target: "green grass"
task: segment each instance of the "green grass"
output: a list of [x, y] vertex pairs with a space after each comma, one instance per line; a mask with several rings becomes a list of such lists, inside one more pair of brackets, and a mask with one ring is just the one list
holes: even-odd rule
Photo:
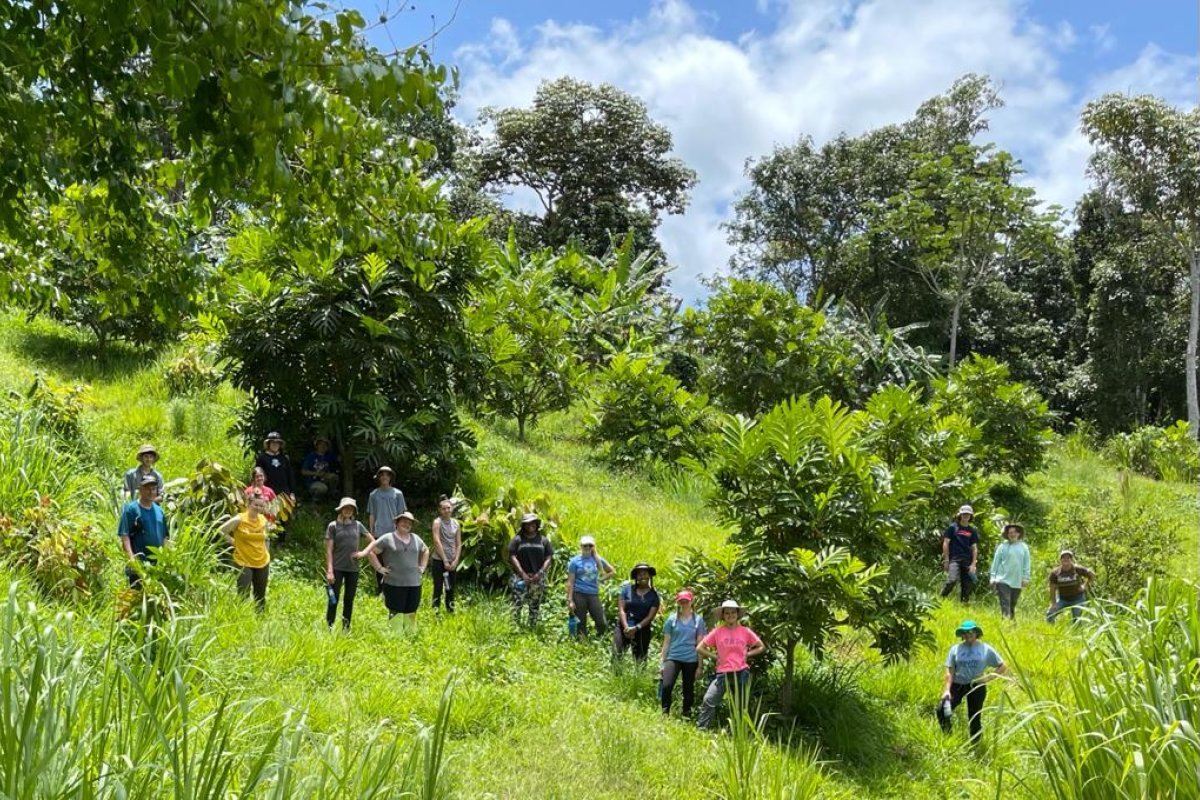
[[[302, 719], [306, 740], [295, 743], [304, 786], [316, 786], [317, 765], [333, 761], [362, 772], [351, 756], [360, 743], [372, 740], [405, 758], [414, 736], [437, 720], [447, 679], [455, 677], [454, 697], [443, 724], [447, 744], [442, 785], [456, 798], [799, 797], [985, 798], [1047, 796], [1042, 760], [1024, 736], [1005, 735], [1029, 706], [1029, 691], [1052, 695], [1068, 684], [1085, 632], [1044, 624], [1038, 574], [1013, 623], [1000, 620], [990, 595], [966, 609], [946, 602], [933, 615], [937, 646], [901, 664], [886, 665], [852, 633], [831, 650], [831, 665], [803, 665], [811, 731], [768, 719], [765, 738], [743, 723], [732, 734], [706, 734], [657, 712], [654, 671], [611, 666], [605, 644], [566, 641], [564, 598], [552, 594], [538, 632], [514, 630], [504, 599], [462, 591], [459, 614], [439, 617], [423, 607], [416, 634], [402, 637], [388, 628], [381, 602], [362, 583], [351, 634], [325, 630], [324, 593], [317, 579], [324, 516], [309, 508], [296, 520], [288, 547], [277, 554], [264, 616], [235, 596], [232, 573], [222, 572], [187, 626], [196, 642], [185, 668], [198, 714], [213, 714], [223, 696], [237, 709], [250, 708], [262, 730]], [[85, 383], [84, 446], [77, 466], [86, 482], [113, 486], [143, 439], [159, 445], [165, 477], [184, 475], [201, 456], [213, 456], [246, 472], [250, 459], [229, 432], [242, 398], [227, 385], [205, 396], [169, 399], [160, 379], [171, 350], [151, 356], [123, 349], [99, 356], [79, 337], [56, 326], [0, 318], [0, 388], [21, 389], [37, 370], [62, 383]], [[660, 567], [660, 589], [672, 591], [670, 563], [688, 546], [717, 551], [726, 539], [691, 478], [662, 481], [613, 474], [594, 462], [572, 416], [555, 414], [519, 443], [508, 426], [477, 422], [476, 493], [486, 498], [512, 482], [529, 491], [548, 493], [561, 517], [566, 542], [591, 533], [621, 574], [640, 559]], [[1025, 684], [993, 684], [986, 716], [984, 753], [970, 753], [961, 724], [952, 737], [943, 737], [932, 714], [956, 623], [969, 614], [984, 626], [987, 640], [1020, 669]], [[1005, 506], [1025, 520], [1040, 571], [1059, 543], [1038, 538], [1039, 526], [1057, 498], [1089, 484], [1118, 481], [1117, 473], [1089, 454], [1060, 451], [1024, 490], [1001, 490]], [[1134, 487], [1181, 509], [1179, 569], [1186, 574], [1196, 549], [1194, 496], [1185, 488], [1134, 479]], [[71, 630], [88, 663], [103, 654], [112, 621], [112, 596], [56, 627]], [[93, 505], [97, 525], [116, 530], [112, 506]], [[253, 752], [250, 732], [234, 732], [235, 746]], [[113, 597], [121, 582], [117, 566], [110, 568]], [[433, 510], [419, 509], [424, 534]], [[8, 472], [0, 459], [0, 487]], [[758, 790], [746, 775], [762, 777]]]

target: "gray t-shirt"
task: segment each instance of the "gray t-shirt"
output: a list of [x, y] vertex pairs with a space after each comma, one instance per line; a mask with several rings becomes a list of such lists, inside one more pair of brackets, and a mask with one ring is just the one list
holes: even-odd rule
[[379, 537], [377, 551], [380, 562], [391, 571], [382, 578], [384, 583], [393, 586], [404, 587], [421, 586], [422, 576], [419, 566], [421, 552], [428, 548], [416, 533], [411, 534], [411, 540], [406, 544], [400, 541], [395, 532]]
[[376, 488], [369, 495], [367, 507], [368, 514], [373, 515], [374, 519], [373, 534], [378, 538], [393, 531], [395, 527], [395, 517], [407, 510], [405, 499], [401, 491], [393, 486]]
[[[447, 564], [454, 561], [457, 554], [456, 545], [457, 535], [459, 528], [459, 523], [453, 519], [443, 521], [439, 515], [437, 522], [439, 526], [438, 539], [439, 537]], [[436, 550], [432, 557], [437, 559]]]
[[326, 530], [325, 539], [333, 542], [332, 560], [334, 571], [341, 571], [358, 572], [360, 567], [359, 562], [353, 558], [352, 554], [358, 550], [361, 538], [367, 536], [367, 529], [362, 523], [355, 519], [348, 522], [337, 520], [330, 522]]
[[961, 642], [952, 646], [947, 657], [946, 667], [954, 669], [953, 682], [960, 684], [969, 684], [983, 676], [987, 668], [1000, 666], [1003, 662], [998, 653], [989, 645], [977, 641], [972, 645]]
[[128, 498], [137, 500], [138, 494], [138, 487], [144, 475], [150, 475], [156, 478], [157, 486], [157, 496], [162, 496], [164, 488], [164, 480], [162, 475], [157, 470], [152, 468], [147, 472], [142, 472], [140, 465], [127, 470], [124, 476], [123, 483], [124, 492]]

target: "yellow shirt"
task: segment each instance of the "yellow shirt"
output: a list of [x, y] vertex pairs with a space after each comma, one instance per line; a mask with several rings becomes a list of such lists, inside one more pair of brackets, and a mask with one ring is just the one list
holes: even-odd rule
[[270, 556], [267, 546], [267, 518], [260, 513], [255, 521], [249, 520], [247, 511], [238, 515], [239, 522], [233, 533], [233, 559], [235, 564], [242, 567], [261, 568], [270, 564]]

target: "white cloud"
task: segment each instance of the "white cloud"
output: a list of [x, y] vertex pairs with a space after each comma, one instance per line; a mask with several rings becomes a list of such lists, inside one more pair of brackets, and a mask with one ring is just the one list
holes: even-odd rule
[[1077, 130], [1078, 110], [1084, 100], [1112, 87], [1177, 96], [1190, 62], [1150, 48], [1127, 68], [1099, 77], [1081, 90], [1064, 80], [1061, 59], [1079, 38], [1068, 24], [1046, 29], [1023, 18], [1020, 0], [927, 0], [916, 4], [889, 0], [771, 0], [758, 5], [775, 23], [769, 31], [747, 31], [734, 41], [717, 38], [709, 30], [712, 20], [681, 0], [657, 0], [646, 17], [608, 28], [547, 22], [531, 30], [518, 31], [504, 19], [493, 22], [491, 41], [463, 48], [456, 54], [463, 73], [460, 113], [470, 120], [481, 106], [528, 105], [539, 82], [564, 75], [616, 85], [643, 98], [654, 117], [672, 130], [676, 151], [701, 177], [686, 215], [664, 220], [660, 236], [676, 269], [674, 289], [690, 300], [703, 294], [698, 277], [724, 268], [731, 252], [719, 223], [728, 217], [730, 203], [744, 187], [743, 162], [808, 133], [820, 142], [844, 130], [853, 133], [908, 118], [920, 102], [945, 89], [964, 72], [987, 73], [999, 82], [1008, 107], [995, 115], [990, 137], [1028, 162], [1030, 181], [1049, 199], [1070, 206], [1085, 186], [1084, 166], [1089, 148]]

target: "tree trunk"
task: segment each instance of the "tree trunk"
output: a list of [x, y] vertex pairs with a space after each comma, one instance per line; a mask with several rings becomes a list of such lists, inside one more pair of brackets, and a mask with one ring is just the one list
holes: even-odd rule
[[339, 442], [340, 455], [342, 467], [342, 484], [344, 497], [354, 497], [354, 470], [356, 461], [352, 442], [346, 441], [344, 442]]
[[1200, 398], [1197, 387], [1197, 344], [1200, 337], [1200, 246], [1194, 246], [1189, 253], [1190, 275], [1190, 314], [1186, 361], [1186, 388], [1189, 432], [1194, 440], [1200, 436]]
[[950, 329], [949, 356], [949, 363], [948, 372], [952, 372], [956, 364], [957, 346], [957, 336], [959, 325], [961, 309], [963, 302], [963, 297], [957, 297], [954, 302], [952, 309]]
[[785, 658], [785, 670], [781, 687], [780, 698], [783, 715], [790, 715], [792, 711], [794, 686], [795, 650], [797, 646], [797, 640], [789, 640], [786, 645]]
[[518, 426], [518, 441], [525, 442], [525, 434], [526, 416], [523, 414], [517, 414], [516, 418]]

